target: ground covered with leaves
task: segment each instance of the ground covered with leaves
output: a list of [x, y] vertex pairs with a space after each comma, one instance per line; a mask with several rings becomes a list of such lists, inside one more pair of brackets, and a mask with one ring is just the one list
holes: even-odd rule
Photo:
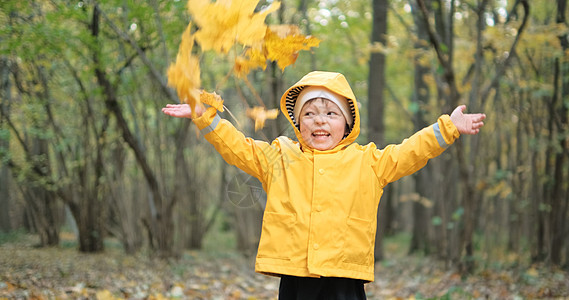
[[[133, 256], [126, 255], [117, 247], [110, 247], [102, 254], [83, 254], [68, 246], [53, 248], [34, 248], [34, 237], [26, 237], [0, 244], [0, 299], [203, 299], [277, 299], [279, 279], [254, 273], [254, 260], [245, 258], [233, 251], [214, 251], [186, 252], [180, 259], [167, 261], [152, 258], [145, 254]], [[463, 277], [454, 270], [444, 268], [442, 263], [423, 257], [393, 255], [376, 265], [376, 281], [365, 286], [368, 299], [569, 299], [569, 274], [560, 270], [536, 266], [487, 268], [467, 277]], [[405, 253], [396, 249], [397, 245], [391, 245], [386, 252]]]

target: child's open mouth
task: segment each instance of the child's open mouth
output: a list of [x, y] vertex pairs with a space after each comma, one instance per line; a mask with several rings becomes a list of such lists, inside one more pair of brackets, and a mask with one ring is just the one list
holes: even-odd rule
[[318, 138], [319, 137], [325, 137], [330, 136], [330, 133], [327, 132], [322, 130], [319, 130], [312, 133], [313, 136]]

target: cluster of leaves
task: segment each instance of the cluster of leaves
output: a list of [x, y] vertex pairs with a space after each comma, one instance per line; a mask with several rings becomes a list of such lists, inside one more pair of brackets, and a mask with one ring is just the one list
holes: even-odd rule
[[[279, 278], [254, 273], [252, 267], [253, 261], [229, 252], [188, 252], [178, 260], [171, 262], [151, 259], [147, 256], [127, 256], [114, 247], [103, 254], [82, 255], [71, 248], [59, 248], [39, 249], [32, 247], [34, 240], [30, 237], [0, 245], [0, 299], [97, 299], [101, 300], [134, 299], [277, 299]], [[407, 247], [400, 239], [387, 239], [386, 247], [390, 255], [376, 266], [375, 282], [366, 284], [365, 288], [368, 299], [540, 299], [563, 298], [569, 296], [569, 273], [540, 265], [517, 267], [501, 265], [481, 270], [465, 278], [455, 271], [444, 267], [442, 262], [421, 256], [406, 256], [402, 250]]]
[[278, 278], [257, 274], [252, 270], [253, 261], [231, 253], [213, 255], [206, 252], [187, 252], [178, 260], [169, 262], [164, 260], [153, 259], [145, 255], [126, 255], [116, 248], [106, 250], [105, 254], [93, 254], [87, 255], [79, 253], [74, 248], [58, 248], [40, 249], [32, 247], [33, 239], [26, 237], [12, 243], [6, 243], [0, 246], [0, 300], [9, 299], [91, 299], [108, 300], [131, 299], [276, 299], [278, 284]]
[[[192, 33], [194, 23], [190, 23], [183, 34], [176, 61], [168, 69], [168, 84], [175, 88], [181, 101], [187, 103], [195, 113], [195, 106], [206, 104], [210, 105], [221, 111], [223, 110], [223, 102], [221, 98], [214, 94], [207, 93], [201, 89], [200, 66], [199, 54], [205, 51], [213, 51], [220, 55], [228, 56], [232, 50], [241, 49], [241, 54], [233, 55], [234, 65], [230, 73], [245, 81], [252, 70], [260, 68], [265, 69], [268, 61], [275, 61], [282, 70], [296, 61], [299, 51], [317, 47], [320, 42], [317, 38], [303, 35], [298, 27], [294, 25], [268, 25], [264, 22], [268, 14], [280, 8], [280, 2], [274, 2], [260, 12], [254, 12], [260, 0], [246, 0], [242, 1], [220, 0], [213, 2], [209, 0], [188, 0], [188, 10], [198, 29]], [[276, 119], [278, 110], [267, 110], [261, 100], [261, 106], [247, 110], [247, 115], [255, 121], [255, 130], [262, 128], [266, 119]], [[194, 50], [195, 43], [199, 46], [199, 50]]]

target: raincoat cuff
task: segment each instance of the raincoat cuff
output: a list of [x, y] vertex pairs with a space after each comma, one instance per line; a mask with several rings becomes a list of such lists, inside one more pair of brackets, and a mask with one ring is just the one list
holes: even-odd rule
[[434, 133], [437, 140], [439, 144], [442, 148], [447, 148], [461, 135], [456, 127], [452, 122], [449, 115], [442, 115], [433, 126]]
[[210, 132], [214, 130], [217, 126], [220, 120], [220, 118], [217, 114], [217, 110], [213, 107], [209, 107], [200, 117], [193, 119], [193, 121], [196, 125], [200, 131], [202, 135], [205, 135]]

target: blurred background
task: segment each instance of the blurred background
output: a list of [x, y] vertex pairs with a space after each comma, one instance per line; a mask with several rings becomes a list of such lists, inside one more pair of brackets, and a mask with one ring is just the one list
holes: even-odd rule
[[[399, 251], [435, 259], [466, 274], [490, 267], [530, 266], [537, 263], [567, 270], [569, 266], [569, 35], [566, 0], [370, 0], [282, 0], [280, 9], [267, 17], [266, 24], [296, 24], [304, 34], [322, 40], [317, 48], [300, 52], [295, 64], [282, 71], [274, 62], [250, 72], [245, 81], [230, 73], [240, 47], [224, 55], [207, 52], [199, 54], [203, 89], [221, 94], [230, 113], [221, 113], [249, 137], [269, 141], [280, 135], [295, 136], [283, 116], [267, 121], [263, 130], [254, 131], [254, 122], [246, 117], [246, 109], [257, 104], [257, 94], [269, 108], [279, 108], [281, 93], [311, 70], [339, 71], [347, 77], [361, 105], [362, 129], [358, 143], [374, 142], [380, 147], [399, 142], [461, 104], [467, 104], [469, 112], [484, 112], [488, 116], [480, 135], [464, 137], [418, 173], [390, 185], [380, 202], [376, 260], [391, 256], [383, 241], [392, 238], [400, 243]], [[97, 253], [112, 247], [128, 253], [176, 259], [188, 250], [232, 249], [250, 258], [255, 255], [265, 199], [257, 181], [224, 162], [188, 120], [167, 117], [159, 111], [165, 104], [179, 102], [174, 90], [167, 85], [166, 70], [176, 57], [181, 35], [190, 20], [185, 1], [170, 0], [40, 1], [1, 1], [0, 11], [0, 245], [25, 234], [36, 237], [37, 247], [69, 246], [82, 253]], [[273, 2], [260, 0], [258, 11]]]

